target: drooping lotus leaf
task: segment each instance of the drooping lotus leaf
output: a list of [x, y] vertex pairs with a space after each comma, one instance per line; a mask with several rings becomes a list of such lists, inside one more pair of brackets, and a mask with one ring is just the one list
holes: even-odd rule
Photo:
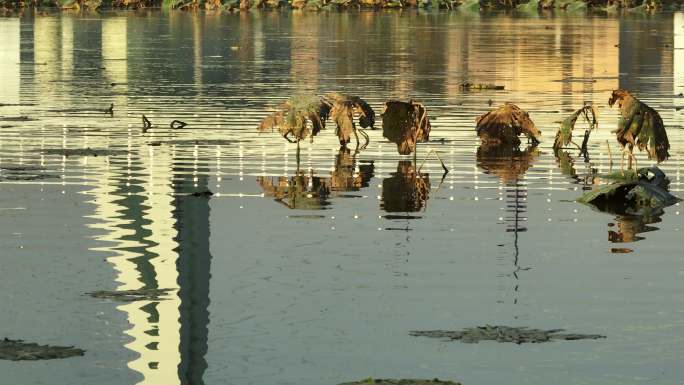
[[526, 136], [534, 142], [539, 142], [541, 136], [541, 132], [530, 118], [528, 113], [510, 102], [484, 114], [477, 118], [476, 123], [477, 134], [480, 138], [483, 145], [488, 145], [493, 146], [502, 144], [512, 146], [518, 146], [520, 143], [518, 136], [522, 134]]
[[[663, 172], [656, 167], [638, 169], [634, 174], [626, 174], [626, 178], [618, 179], [613, 183], [591, 190], [585, 194], [576, 201], [592, 206], [600, 211], [621, 215], [648, 215], [665, 207], [675, 204], [682, 200], [668, 193], [667, 188], [669, 181]], [[649, 173], [654, 175], [649, 177]]]
[[382, 114], [383, 124], [383, 136], [397, 145], [399, 154], [406, 155], [410, 154], [415, 151], [416, 143], [428, 141], [431, 128], [430, 122], [425, 106], [412, 100], [405, 102], [396, 100], [392, 100], [385, 103], [385, 108]]
[[287, 101], [278, 106], [276, 111], [262, 120], [258, 127], [259, 132], [272, 131], [276, 128], [284, 138], [291, 142], [298, 142], [310, 136], [312, 137], [318, 134], [320, 130], [325, 129], [325, 123], [330, 113], [330, 105], [318, 96], [299, 95], [291, 98]]
[[329, 112], [330, 117], [336, 125], [336, 134], [339, 139], [340, 145], [344, 146], [349, 143], [351, 139], [351, 135], [355, 133], [356, 129], [353, 117], [358, 116], [359, 125], [363, 128], [373, 127], [375, 122], [375, 115], [374, 111], [367, 102], [358, 97], [339, 93], [328, 93], [323, 98], [331, 110]]
[[[588, 105], [576, 111], [561, 122], [559, 129], [556, 135], [553, 147], [556, 150], [565, 147], [572, 142], [572, 132], [579, 117], [583, 116], [589, 125], [588, 131], [590, 132], [598, 128], [598, 112], [593, 106]], [[576, 144], [577, 147], [580, 147]]]
[[410, 161], [399, 161], [397, 167], [397, 171], [390, 177], [383, 180], [381, 207], [385, 212], [417, 212], [423, 209], [429, 196], [430, 186], [429, 175], [424, 173], [420, 173], [415, 169], [415, 165]]
[[512, 147], [503, 145], [497, 146], [479, 146], [476, 154], [477, 166], [489, 174], [497, 175], [503, 183], [513, 183], [523, 176], [535, 161], [539, 155], [539, 150], [534, 146], [528, 148], [523, 151], [516, 147]]
[[618, 122], [618, 128], [612, 132], [616, 134], [618, 142], [624, 147], [629, 145], [630, 150], [635, 144], [641, 151], [646, 150], [650, 160], [655, 160], [659, 163], [669, 158], [668, 151], [670, 147], [669, 142], [662, 119], [656, 110], [650, 107], [633, 96], [627, 91], [622, 89], [618, 89], [613, 91], [608, 103], [612, 107], [616, 102], [620, 110], [621, 116]]

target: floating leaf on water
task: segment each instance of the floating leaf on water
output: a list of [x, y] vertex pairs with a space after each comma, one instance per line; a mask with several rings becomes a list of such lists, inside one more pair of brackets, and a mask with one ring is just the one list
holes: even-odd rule
[[482, 144], [492, 146], [502, 144], [512, 146], [518, 146], [520, 143], [518, 136], [522, 134], [526, 136], [534, 142], [539, 142], [541, 136], [541, 132], [530, 118], [528, 113], [511, 103], [508, 103], [484, 114], [477, 118], [476, 125], [477, 135], [480, 137]]
[[[600, 211], [623, 215], [648, 215], [680, 201], [680, 199], [670, 194], [667, 190], [669, 181], [663, 172], [657, 167], [639, 169], [633, 174], [627, 173], [623, 180], [617, 179], [613, 183], [596, 188], [584, 194], [576, 201], [592, 206]], [[654, 175], [649, 177], [649, 173]], [[616, 178], [613, 174], [611, 177]]]
[[420, 173], [415, 170], [414, 164], [410, 161], [399, 161], [397, 167], [397, 171], [390, 177], [383, 180], [381, 203], [381, 208], [387, 212], [417, 212], [423, 210], [429, 197], [430, 186], [429, 175], [425, 173]]
[[59, 346], [41, 345], [34, 343], [27, 343], [21, 340], [13, 340], [5, 338], [0, 341], [0, 359], [4, 360], [21, 361], [25, 360], [30, 361], [40, 360], [59, 359], [77, 356], [83, 356], [86, 351], [71, 346], [65, 347]]
[[461, 83], [460, 88], [466, 90], [504, 90], [505, 86], [501, 85], [497, 85], [489, 83], [479, 83], [475, 84], [467, 82], [462, 84]]
[[460, 385], [460, 383], [456, 382], [440, 380], [435, 378], [436, 379], [378, 379], [368, 378], [360, 381], [338, 384], [341, 385], [408, 385]]
[[[556, 135], [553, 147], [554, 151], [567, 146], [572, 142], [572, 132], [579, 117], [583, 116], [589, 125], [588, 131], [590, 132], [598, 128], [598, 111], [593, 106], [588, 105], [576, 111], [571, 115], [563, 120], [560, 124], [560, 126]], [[574, 144], [579, 148], [578, 144]]]
[[137, 290], [109, 291], [98, 291], [85, 293], [92, 297], [97, 298], [124, 302], [143, 301], [141, 300], [150, 301], [156, 301], [165, 300], [164, 296], [169, 293], [172, 289], [139, 289]]
[[449, 340], [459, 340], [465, 343], [477, 343], [481, 341], [511, 342], [516, 344], [549, 342], [553, 340], [568, 340], [597, 339], [606, 338], [605, 336], [594, 334], [570, 334], [562, 333], [563, 329], [544, 330], [521, 327], [495, 326], [486, 325], [480, 327], [468, 328], [458, 331], [435, 330], [425, 331], [411, 331], [409, 335], [444, 339]]
[[669, 142], [662, 119], [657, 111], [647, 105], [634, 97], [627, 91], [622, 89], [618, 89], [613, 91], [608, 103], [612, 107], [616, 102], [620, 110], [621, 116], [618, 122], [618, 128], [612, 132], [616, 134], [618, 141], [622, 147], [629, 146], [630, 153], [635, 144], [641, 151], [646, 150], [650, 160], [655, 160], [659, 163], [669, 158], [668, 151], [670, 147]]
[[423, 104], [411, 100], [406, 102], [395, 100], [391, 100], [385, 103], [385, 108], [382, 114], [383, 128], [383, 136], [392, 142], [396, 144], [399, 154], [406, 155], [410, 154], [415, 151], [416, 143], [421, 142], [427, 142], [429, 139], [429, 134], [431, 130], [431, 126], [427, 111]]
[[37, 150], [42, 152], [46, 155], [57, 155], [69, 157], [70, 156], [105, 156], [120, 155], [128, 153], [124, 150], [104, 149], [95, 149], [87, 147], [89, 148], [75, 149], [59, 148], [55, 149], [51, 149]]

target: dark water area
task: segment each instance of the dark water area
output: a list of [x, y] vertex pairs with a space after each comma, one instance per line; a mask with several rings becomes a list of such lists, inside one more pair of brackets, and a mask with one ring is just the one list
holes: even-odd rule
[[[684, 198], [682, 175], [684, 148], [684, 14], [534, 18], [437, 12], [243, 13], [238, 15], [149, 11], [0, 18], [0, 279], [2, 336], [44, 345], [75, 346], [86, 351], [84, 357], [28, 362], [0, 361], [1, 384], [338, 384], [366, 378], [444, 378], [470, 384], [681, 384], [684, 374], [684, 255], [680, 238], [684, 220], [679, 203], [649, 217], [614, 216], [574, 202], [611, 166], [606, 141], [619, 168], [618, 146], [612, 133], [619, 113], [606, 105], [613, 88], [627, 88], [661, 113], [672, 145], [671, 158], [659, 166], [671, 179], [670, 192]], [[299, 166], [293, 145], [274, 134], [259, 134], [255, 128], [272, 107], [294, 93], [342, 91], [364, 97], [380, 113], [384, 100], [413, 98], [427, 105], [432, 121], [431, 142], [418, 145], [418, 163], [429, 150], [438, 150], [451, 172], [444, 176], [440, 163], [430, 158], [420, 170], [377, 130], [368, 131], [371, 143], [364, 151], [341, 150], [331, 127], [302, 144]], [[507, 101], [526, 109], [544, 135], [540, 146], [503, 153], [478, 148], [474, 118]], [[486, 324], [601, 335], [606, 339], [516, 345], [491, 342], [469, 344], [410, 336], [412, 330], [459, 330]], [[599, 107], [600, 126], [590, 137], [587, 161], [572, 149], [555, 156], [551, 148], [558, 122], [589, 100]], [[463, 90], [463, 82], [504, 84], [505, 90]], [[182, 130], [168, 127], [176, 118], [189, 124]], [[640, 167], [652, 164], [643, 153], [636, 153]], [[154, 125], [143, 134], [142, 114]], [[103, 112], [113, 103], [113, 115]]]

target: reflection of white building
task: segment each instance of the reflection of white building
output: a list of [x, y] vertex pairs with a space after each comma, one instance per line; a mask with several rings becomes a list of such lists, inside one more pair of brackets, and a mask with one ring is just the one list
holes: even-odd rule
[[[0, 35], [3, 39], [2, 49], [0, 49], [0, 78], [3, 88], [3, 103], [19, 103], [20, 99], [20, 18], [0, 18]], [[10, 111], [8, 107], [3, 107], [5, 113]]]
[[[673, 53], [673, 92], [676, 95], [684, 92], [684, 12], [678, 12], [673, 15], [673, 29], [674, 33], [673, 40], [673, 44], [674, 48]], [[681, 113], [676, 113], [674, 116], [675, 123], [679, 124], [683, 121]], [[676, 100], [674, 104], [675, 106], [680, 100]]]
[[[145, 379], [139, 384], [180, 384], [178, 369], [181, 360], [180, 349], [180, 299], [178, 295], [177, 247], [173, 200], [173, 191], [170, 180], [154, 179], [159, 175], [171, 176], [171, 156], [169, 152], [151, 150], [143, 160], [143, 168], [150, 171], [145, 189], [148, 195], [139, 205], [126, 206], [124, 175], [121, 171], [102, 173], [102, 179], [90, 193], [97, 208], [94, 216], [104, 223], [95, 226], [107, 232], [99, 240], [110, 243], [104, 250], [112, 254], [107, 260], [117, 272], [118, 290], [130, 290], [156, 288], [170, 290], [163, 301], [142, 300], [120, 305], [118, 309], [126, 313], [131, 328], [126, 331], [133, 339], [126, 347], [138, 353], [140, 357], [127, 364], [130, 368], [142, 374]], [[134, 222], [143, 223], [142, 228], [133, 228]], [[138, 240], [141, 232], [150, 235]], [[110, 169], [104, 164], [101, 169]]]

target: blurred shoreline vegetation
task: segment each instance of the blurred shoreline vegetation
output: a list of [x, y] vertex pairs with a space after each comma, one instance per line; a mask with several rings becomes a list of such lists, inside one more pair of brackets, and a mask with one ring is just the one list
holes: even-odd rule
[[165, 10], [202, 10], [236, 12], [258, 10], [295, 10], [318, 11], [402, 9], [447, 10], [476, 13], [502, 10], [522, 15], [539, 14], [596, 12], [603, 13], [636, 12], [650, 13], [665, 10], [677, 10], [684, 9], [684, 0], [0, 0], [0, 9], [6, 12], [14, 10], [34, 9], [47, 10], [90, 10], [155, 8]]

